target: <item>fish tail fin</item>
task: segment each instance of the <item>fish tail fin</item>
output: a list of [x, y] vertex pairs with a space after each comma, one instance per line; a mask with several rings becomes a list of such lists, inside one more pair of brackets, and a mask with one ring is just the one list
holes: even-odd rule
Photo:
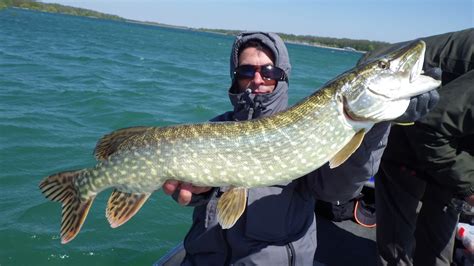
[[85, 220], [95, 196], [89, 198], [85, 200], [80, 197], [79, 192], [73, 182], [86, 170], [79, 170], [77, 171], [70, 171], [58, 173], [47, 177], [39, 184], [39, 188], [45, 197], [50, 200], [60, 202], [62, 203], [61, 239], [61, 243], [65, 244], [72, 240], [79, 232]]

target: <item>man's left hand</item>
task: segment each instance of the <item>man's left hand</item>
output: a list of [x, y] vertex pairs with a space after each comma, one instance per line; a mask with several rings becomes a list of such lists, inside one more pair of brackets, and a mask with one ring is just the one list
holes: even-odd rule
[[[439, 100], [439, 95], [436, 89], [430, 91], [411, 98], [409, 105], [406, 111], [401, 116], [394, 120], [394, 122], [399, 123], [409, 123], [414, 122], [425, 116], [430, 111], [435, 107]], [[442, 70], [436, 67], [424, 69], [424, 75], [425, 75], [437, 80], [442, 80]]]
[[435, 89], [428, 92], [415, 96], [410, 99], [410, 103], [406, 111], [401, 116], [394, 120], [394, 122], [399, 123], [410, 123], [418, 120], [423, 117], [433, 109], [439, 100], [439, 94], [436, 89]]

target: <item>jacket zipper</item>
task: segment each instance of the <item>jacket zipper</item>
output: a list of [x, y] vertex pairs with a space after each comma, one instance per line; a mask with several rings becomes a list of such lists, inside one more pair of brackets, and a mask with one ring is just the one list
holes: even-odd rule
[[292, 243], [290, 243], [286, 245], [287, 252], [288, 256], [288, 265], [293, 266], [295, 265], [295, 251]]

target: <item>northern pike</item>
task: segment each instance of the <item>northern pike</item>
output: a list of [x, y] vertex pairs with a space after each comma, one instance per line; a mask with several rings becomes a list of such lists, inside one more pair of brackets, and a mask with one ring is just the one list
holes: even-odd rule
[[436, 88], [440, 82], [426, 76], [421, 75], [425, 49], [424, 41], [415, 41], [404, 47], [345, 72], [327, 83], [320, 89], [285, 111], [271, 116], [247, 121], [186, 124], [161, 127], [136, 127], [120, 129], [102, 137], [98, 142], [94, 152], [98, 162], [94, 167], [80, 170], [62, 172], [45, 177], [39, 186], [46, 198], [62, 203], [61, 242], [66, 244], [77, 235], [97, 194], [110, 187], [115, 188], [107, 203], [106, 216], [112, 228], [121, 225], [133, 217], [154, 191], [158, 190], [166, 180], [171, 179], [192, 183], [197, 186], [230, 187], [218, 200], [218, 220], [223, 229], [232, 227], [246, 208], [247, 188], [282, 184], [298, 178], [318, 168], [329, 161], [331, 168], [341, 164], [358, 148], [366, 132], [377, 122], [395, 119], [406, 111], [411, 97]]

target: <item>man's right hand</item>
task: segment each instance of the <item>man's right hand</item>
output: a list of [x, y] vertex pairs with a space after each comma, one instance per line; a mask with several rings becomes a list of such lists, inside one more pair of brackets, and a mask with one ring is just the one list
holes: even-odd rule
[[162, 187], [163, 191], [168, 195], [172, 195], [178, 192], [177, 199], [178, 203], [182, 205], [186, 205], [190, 203], [192, 198], [193, 194], [199, 194], [204, 193], [210, 191], [213, 187], [201, 187], [195, 186], [190, 183], [183, 182], [175, 180], [167, 180]]
[[410, 103], [405, 112], [401, 116], [394, 120], [394, 122], [399, 123], [407, 123], [414, 122], [422, 118], [427, 114], [435, 107], [439, 100], [439, 94], [436, 89], [435, 89], [428, 92], [415, 96], [410, 99]]

